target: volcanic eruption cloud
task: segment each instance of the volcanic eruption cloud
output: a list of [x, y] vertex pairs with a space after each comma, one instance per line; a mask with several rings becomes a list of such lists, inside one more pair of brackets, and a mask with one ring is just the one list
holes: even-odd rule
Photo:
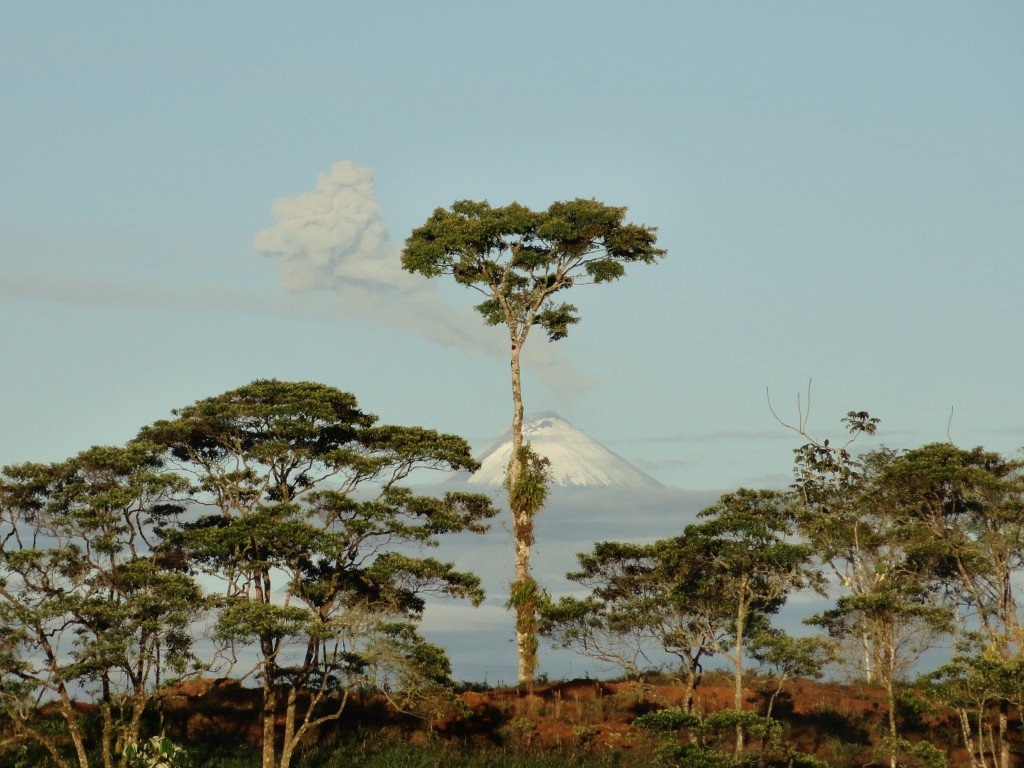
[[[487, 327], [469, 306], [452, 307], [445, 304], [434, 282], [402, 270], [400, 260], [401, 246], [389, 238], [387, 225], [376, 198], [372, 170], [349, 161], [336, 162], [329, 174], [320, 174], [314, 190], [274, 200], [271, 210], [277, 226], [257, 232], [253, 241], [255, 249], [264, 255], [282, 257], [280, 275], [282, 287], [291, 294], [317, 290], [333, 290], [338, 296], [344, 312], [359, 320], [374, 322], [396, 329], [412, 330], [434, 342], [455, 347], [470, 356], [481, 353], [491, 357], [502, 357], [508, 346], [498, 329]], [[594, 379], [567, 364], [543, 338], [524, 348], [525, 361], [547, 386], [562, 396], [575, 396], [597, 384]]]

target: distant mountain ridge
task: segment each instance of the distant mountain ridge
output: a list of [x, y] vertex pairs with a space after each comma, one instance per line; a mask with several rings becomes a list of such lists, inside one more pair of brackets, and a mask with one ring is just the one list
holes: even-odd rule
[[[549, 459], [551, 463], [551, 483], [558, 486], [600, 488], [621, 487], [653, 488], [664, 487], [661, 483], [605, 447], [553, 412], [531, 417], [524, 425], [524, 440], [530, 443], [537, 453]], [[504, 484], [506, 470], [512, 451], [511, 428], [503, 437], [477, 458], [482, 465], [472, 476], [462, 472], [451, 480], [474, 486], [500, 486]]]

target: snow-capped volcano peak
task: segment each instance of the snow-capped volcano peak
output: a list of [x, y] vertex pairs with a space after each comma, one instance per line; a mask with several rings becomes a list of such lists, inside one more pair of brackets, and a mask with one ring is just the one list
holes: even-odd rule
[[[588, 436], [581, 430], [554, 414], [544, 414], [524, 422], [524, 441], [530, 443], [536, 452], [550, 460], [551, 480], [553, 485], [585, 487], [658, 487], [662, 484]], [[502, 486], [512, 450], [511, 429], [499, 442], [479, 458], [482, 467], [467, 479], [470, 485]]]

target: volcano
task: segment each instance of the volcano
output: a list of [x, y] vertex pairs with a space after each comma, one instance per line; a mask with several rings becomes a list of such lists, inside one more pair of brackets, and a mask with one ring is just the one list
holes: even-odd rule
[[[533, 418], [524, 423], [524, 441], [529, 443], [537, 453], [550, 461], [551, 483], [557, 486], [589, 488], [606, 488], [619, 487], [646, 488], [663, 487], [661, 483], [631, 464], [626, 460], [608, 449], [579, 429], [555, 414], [544, 414]], [[482, 465], [474, 474], [459, 478], [472, 486], [500, 486], [504, 484], [506, 470], [512, 451], [511, 428], [505, 435], [478, 458]]]

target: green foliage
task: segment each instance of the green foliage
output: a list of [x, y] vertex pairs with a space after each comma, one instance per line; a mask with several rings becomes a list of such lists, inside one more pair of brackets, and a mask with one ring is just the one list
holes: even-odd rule
[[550, 467], [550, 460], [535, 452], [530, 444], [526, 443], [519, 450], [518, 462], [520, 469], [514, 485], [510, 474], [506, 472], [506, 485], [511, 506], [518, 510], [521, 517], [530, 522], [543, 507], [549, 493]]
[[442, 652], [421, 639], [414, 630], [429, 594], [469, 599], [478, 605], [483, 595], [477, 576], [455, 570], [451, 564], [401, 551], [401, 545], [434, 546], [439, 535], [463, 531], [482, 532], [495, 511], [485, 496], [454, 492], [441, 498], [418, 496], [398, 484], [416, 469], [469, 470], [477, 468], [463, 439], [416, 427], [377, 426], [375, 416], [361, 412], [353, 396], [322, 384], [261, 380], [173, 412], [176, 419], [161, 421], [140, 431], [139, 439], [162, 447], [168, 460], [196, 479], [197, 498], [214, 511], [199, 515], [173, 533], [173, 543], [188, 561], [225, 584], [213, 637], [230, 648], [245, 644], [256, 650], [263, 687], [265, 718], [271, 718], [279, 690], [285, 692], [294, 716], [296, 691], [309, 694], [310, 704], [286, 725], [281, 760], [284, 764], [304, 733], [317, 723], [340, 717], [349, 690], [371, 686], [388, 691], [393, 702], [418, 707], [448, 676], [449, 666]]
[[718, 504], [699, 513], [703, 522], [686, 527], [682, 535], [646, 545], [607, 542], [596, 544], [592, 553], [578, 555], [580, 570], [567, 576], [592, 590], [585, 599], [567, 597], [543, 607], [540, 631], [561, 646], [573, 648], [589, 656], [617, 664], [629, 676], [637, 676], [654, 649], [679, 657], [685, 682], [691, 691], [699, 685], [705, 659], [714, 654], [727, 654], [727, 639], [736, 636], [738, 620], [745, 624], [779, 609], [791, 591], [809, 586], [820, 587], [820, 578], [810, 561], [810, 547], [791, 541], [793, 519], [786, 495], [775, 492], [743, 489], [722, 497]]
[[876, 760], [881, 761], [894, 760], [896, 765], [900, 768], [948, 768], [948, 759], [945, 751], [926, 741], [911, 742], [903, 738], [887, 738], [880, 743], [875, 751]]
[[[776, 721], [749, 711], [726, 710], [704, 714], [694, 714], [678, 708], [672, 708], [644, 714], [634, 722], [638, 727], [656, 732], [665, 744], [660, 754], [680, 766], [727, 766], [734, 768], [741, 766], [766, 765], [773, 764], [772, 759], [785, 752], [782, 741], [782, 726]], [[730, 742], [739, 728], [760, 741], [758, 751], [742, 751], [738, 754], [730, 750]], [[679, 734], [684, 735], [684, 741], [680, 744]]]
[[496, 735], [501, 739], [503, 744], [517, 750], [522, 750], [530, 746], [535, 736], [537, 727], [535, 722], [528, 718], [522, 717], [515, 717], [496, 729]]
[[[291, 707], [281, 746], [296, 748], [312, 728], [340, 716], [348, 691], [376, 689], [405, 711], [433, 717], [451, 682], [446, 653], [416, 631], [429, 594], [481, 601], [479, 579], [422, 553], [446, 533], [484, 531], [495, 510], [481, 495], [418, 496], [400, 483], [417, 469], [472, 469], [475, 465], [463, 439], [416, 427], [380, 426], [350, 395], [320, 384], [259, 381], [185, 408], [146, 429], [127, 447], [95, 447], [61, 463], [6, 466], [0, 476], [0, 722], [4, 765], [157, 764], [180, 761], [183, 752], [151, 739], [143, 713], [168, 677], [188, 676], [204, 666], [193, 650], [196, 620], [215, 607], [211, 637], [229, 651], [246, 644], [258, 656], [267, 721]], [[724, 496], [678, 536], [648, 544], [598, 543], [570, 576], [589, 593], [553, 602], [528, 572], [513, 582], [509, 602], [535, 660], [537, 627], [559, 644], [617, 664], [630, 676], [642, 677], [654, 651], [677, 655], [690, 689], [698, 685], [708, 656], [728, 656], [740, 681], [744, 657], [758, 661], [779, 685], [790, 676], [817, 677], [828, 654], [825, 640], [789, 637], [768, 623], [794, 589], [822, 587], [811, 555], [830, 566], [845, 592], [813, 620], [835, 639], [870, 648], [866, 668], [890, 690], [892, 729], [877, 753], [907, 766], [943, 766], [943, 755], [929, 744], [907, 742], [895, 730], [935, 706], [950, 707], [959, 718], [967, 749], [976, 756], [1001, 748], [1007, 733], [998, 716], [1024, 704], [1023, 629], [1016, 591], [1024, 558], [1024, 463], [982, 450], [935, 444], [904, 452], [881, 449], [853, 457], [847, 446], [813, 441], [797, 450], [796, 495], [742, 489]], [[817, 765], [781, 743], [778, 722], [744, 710], [701, 715], [681, 709], [646, 714], [640, 722], [664, 735], [680, 765]], [[508, 483], [520, 543], [532, 544], [533, 519], [547, 498], [547, 461], [524, 445]], [[926, 646], [954, 628], [961, 642], [954, 657], [912, 692], [896, 685]], [[515, 267], [533, 275], [518, 287], [527, 292], [549, 257], [534, 235], [516, 243]], [[547, 305], [536, 316], [554, 338], [567, 332], [576, 308]], [[859, 410], [843, 419], [852, 437], [874, 433], [878, 420]], [[533, 742], [532, 722], [512, 720], [504, 728], [510, 744]], [[722, 751], [734, 734], [758, 738], [761, 753]], [[217, 577], [226, 589], [214, 600], [203, 594], [194, 578], [200, 573]], [[591, 280], [615, 279], [617, 267], [593, 264]], [[975, 634], [950, 624], [955, 614], [977, 622]], [[87, 712], [70, 699], [87, 696], [95, 706]]]
[[185, 750], [165, 736], [154, 736], [141, 744], [130, 743], [123, 750], [124, 763], [126, 768], [184, 768], [188, 763]]
[[638, 717], [634, 724], [638, 727], [664, 734], [673, 734], [680, 731], [688, 733], [697, 733], [702, 729], [703, 721], [701, 715], [677, 708], [667, 708], [645, 714]]
[[825, 665], [833, 659], [832, 648], [828, 642], [818, 637], [793, 637], [781, 630], [771, 626], [762, 614], [753, 618], [747, 630], [747, 653], [762, 666], [763, 670], [781, 681], [795, 678], [818, 679], [822, 677]]
[[824, 589], [824, 580], [811, 564], [812, 549], [809, 545], [793, 540], [795, 518], [789, 497], [781, 492], [740, 489], [736, 492], [723, 495], [717, 504], [699, 513], [698, 517], [706, 521], [687, 529], [690, 540], [688, 555], [697, 558], [713, 579], [702, 583], [681, 582], [677, 589], [685, 593], [711, 588], [721, 592], [725, 601], [746, 602], [752, 611], [767, 614], [774, 613], [783, 605], [790, 591], [807, 588]]
[[[116, 742], [136, 737], [145, 708], [165, 675], [187, 675], [198, 663], [192, 651], [194, 624], [208, 605], [192, 575], [174, 566], [165, 533], [182, 511], [188, 483], [178, 475], [165, 471], [153, 446], [141, 443], [125, 447], [94, 447], [64, 462], [5, 467], [0, 482], [0, 710], [11, 716], [13, 727], [54, 754], [70, 741], [80, 765], [84, 762], [86, 735], [82, 718], [71, 701], [71, 689], [95, 697], [102, 715], [99, 739], [108, 752]], [[51, 697], [67, 728], [61, 733], [32, 726], [24, 715], [33, 702]]]
[[655, 247], [655, 229], [624, 222], [626, 208], [608, 206], [595, 200], [578, 199], [553, 203], [546, 211], [535, 212], [517, 203], [495, 209], [486, 202], [458, 201], [447, 210], [440, 208], [407, 239], [401, 259], [404, 269], [431, 277], [450, 274], [458, 283], [477, 289], [488, 297], [476, 307], [489, 325], [505, 324], [521, 346], [531, 325], [540, 325], [553, 341], [567, 336], [570, 326], [580, 321], [574, 305], [553, 303], [554, 294], [578, 284], [611, 282], [622, 277], [628, 263], [653, 263], [666, 252]]
[[718, 598], [712, 596], [710, 588], [700, 596], [681, 596], [676, 587], [684, 581], [696, 581], [705, 577], [688, 557], [685, 536], [644, 545], [605, 542], [596, 544], [592, 552], [577, 555], [581, 568], [567, 577], [592, 591], [586, 598], [565, 597], [555, 602], [545, 603], [541, 611], [541, 632], [561, 647], [572, 648], [586, 655], [617, 665], [628, 677], [639, 677], [652, 651], [664, 651], [678, 657], [682, 663], [684, 678], [692, 689], [699, 684], [703, 660], [714, 652], [714, 638], [709, 631], [724, 635], [728, 618], [723, 616]]
[[[969, 633], [961, 641], [953, 658], [947, 663], [925, 676], [922, 691], [938, 704], [949, 707], [962, 714], [963, 719], [976, 730], [986, 720], [991, 709], [1000, 704], [1019, 707], [1024, 706], [1024, 658], [1005, 661], [997, 650], [985, 644], [983, 634]], [[972, 744], [964, 744], [970, 749]]]
[[811, 442], [797, 450], [796, 477], [802, 503], [799, 515], [800, 530], [813, 546], [817, 556], [831, 568], [843, 590], [834, 607], [813, 618], [812, 622], [826, 629], [834, 639], [858, 650], [844, 656], [869, 681], [880, 681], [891, 690], [926, 649], [950, 629], [952, 613], [943, 605], [938, 550], [934, 536], [920, 523], [903, 483], [896, 480], [907, 464], [909, 454], [882, 448], [854, 458], [846, 448], [859, 434], [874, 434], [878, 422], [862, 412], [851, 412], [844, 420], [852, 436], [844, 446], [829, 446], [829, 441]]
[[[860, 637], [867, 633], [883, 644], [882, 649], [894, 649], [900, 651], [900, 657], [877, 669], [883, 680], [899, 680], [906, 664], [916, 662], [922, 652], [933, 644], [935, 639], [951, 629], [951, 615], [947, 608], [924, 602], [920, 595], [904, 592], [891, 582], [880, 586], [868, 593], [842, 596], [836, 601], [835, 606], [809, 619], [809, 623], [823, 627], [833, 638]], [[880, 660], [884, 660], [884, 654], [880, 654]]]
[[893, 490], [892, 502], [924, 532], [924, 539], [914, 554], [918, 561], [927, 563], [938, 581], [952, 598], [975, 609], [982, 629], [991, 647], [1007, 661], [1018, 654], [1024, 634], [1024, 621], [1016, 597], [1014, 576], [1024, 564], [1024, 461], [1008, 459], [980, 448], [964, 450], [948, 444], [930, 444], [906, 453], [886, 469], [884, 479]]
[[[476, 307], [487, 325], [504, 325], [509, 333], [513, 408], [513, 450], [508, 469], [507, 487], [515, 541], [515, 582], [520, 590], [530, 579], [530, 548], [534, 541], [534, 519], [546, 496], [546, 463], [523, 444], [523, 409], [520, 354], [533, 326], [542, 326], [551, 342], [565, 337], [579, 318], [575, 305], [555, 301], [556, 294], [577, 284], [613, 282], [625, 274], [625, 263], [653, 263], [666, 252], [655, 247], [655, 229], [624, 222], [626, 209], [608, 206], [595, 200], [578, 199], [554, 203], [544, 212], [535, 212], [517, 203], [495, 209], [488, 202], [458, 201], [447, 210], [440, 208], [407, 238], [402, 255], [403, 269], [429, 277], [449, 274], [458, 283], [480, 292], [485, 297]], [[529, 606], [521, 601], [516, 617], [520, 683], [531, 682], [537, 666], [536, 613], [528, 613]]]

